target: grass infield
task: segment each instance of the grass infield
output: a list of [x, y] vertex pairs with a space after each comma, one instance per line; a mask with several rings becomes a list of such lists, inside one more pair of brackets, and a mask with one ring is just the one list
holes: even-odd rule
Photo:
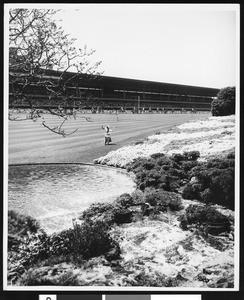
[[[8, 164], [39, 163], [93, 163], [94, 159], [105, 155], [109, 152], [117, 149], [123, 146], [128, 145], [145, 138], [157, 132], [161, 132], [186, 122], [206, 118], [210, 116], [208, 113], [186, 114], [123, 114], [114, 115], [110, 114], [84, 114], [78, 113], [75, 120], [72, 118], [67, 120], [64, 125], [64, 128], [67, 133], [77, 130], [74, 134], [70, 135], [65, 138], [50, 131], [41, 124], [41, 119], [34, 123], [32, 120], [22, 121], [9, 121], [8, 140]], [[100, 127], [103, 125], [108, 125], [114, 130], [111, 134], [112, 142], [110, 145], [104, 145], [104, 135], [105, 131]], [[60, 119], [48, 115], [44, 117], [46, 122], [50, 127], [60, 125], [61, 121]], [[86, 121], [85, 117], [90, 117], [90, 122]]]

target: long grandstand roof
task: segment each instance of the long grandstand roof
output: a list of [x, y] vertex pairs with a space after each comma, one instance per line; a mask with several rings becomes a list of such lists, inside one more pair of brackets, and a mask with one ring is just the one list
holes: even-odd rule
[[[219, 91], [219, 89], [206, 87], [193, 86], [178, 84], [159, 82], [143, 80], [124, 78], [108, 76], [95, 76], [94, 78], [85, 74], [81, 74], [83, 75], [78, 77], [77, 81], [79, 86], [102, 88], [106, 89], [117, 90], [142, 91], [170, 94], [193, 95], [202, 96], [215, 97]], [[47, 75], [52, 76], [59, 76], [62, 72], [52, 71], [48, 71]], [[75, 73], [68, 72], [70, 73], [66, 73], [66, 76], [74, 76]]]
[[115, 77], [105, 76], [101, 76], [101, 81], [105, 86], [109, 86], [115, 88], [119, 88], [123, 89], [124, 88], [137, 91], [142, 90], [148, 91], [155, 92], [174, 94], [179, 94], [190, 95], [188, 94], [203, 96], [208, 96], [215, 97], [219, 91], [219, 89], [203, 87], [184, 85], [158, 82], [141, 80], [134, 79], [130, 79]]

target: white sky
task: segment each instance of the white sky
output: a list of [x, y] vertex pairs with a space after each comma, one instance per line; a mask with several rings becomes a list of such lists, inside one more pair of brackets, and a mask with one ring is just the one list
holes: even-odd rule
[[217, 4], [203, 5], [198, 4], [192, 5], [141, 4], [62, 4], [54, 6], [62, 9], [59, 15], [63, 29], [77, 39], [77, 46], [85, 45], [95, 50], [94, 61], [103, 61], [100, 69], [104, 75], [172, 83], [219, 88], [236, 85], [239, 74], [239, 66], [238, 62], [239, 56], [239, 14], [238, 5], [221, 5]]

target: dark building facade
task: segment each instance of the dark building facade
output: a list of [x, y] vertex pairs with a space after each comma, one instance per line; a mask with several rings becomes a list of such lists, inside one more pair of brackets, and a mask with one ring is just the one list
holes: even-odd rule
[[[65, 73], [66, 78], [73, 78], [66, 87], [65, 96], [58, 93], [51, 97], [49, 91], [41, 85], [33, 84], [26, 88], [24, 93], [26, 97], [19, 102], [12, 102], [19, 106], [28, 106], [28, 99], [41, 103], [43, 107], [56, 107], [59, 105], [66, 106], [67, 108], [78, 107], [90, 109], [94, 107], [102, 109], [143, 109], [147, 110], [166, 109], [173, 109], [177, 110], [184, 109], [194, 109], [208, 111], [211, 109], [211, 103], [213, 99], [217, 94], [219, 90], [212, 88], [183, 85], [131, 79], [106, 76], [99, 76], [95, 77], [83, 75], [81, 76], [74, 76], [74, 73]], [[54, 81], [60, 79], [60, 73], [55, 71], [48, 71], [44, 76]], [[10, 99], [14, 96], [10, 87]]]

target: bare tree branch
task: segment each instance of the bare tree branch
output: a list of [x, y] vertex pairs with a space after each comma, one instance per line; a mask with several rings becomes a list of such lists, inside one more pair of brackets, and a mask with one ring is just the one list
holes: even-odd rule
[[[10, 100], [11, 107], [21, 107], [20, 103], [25, 103], [29, 109], [25, 117], [15, 116], [11, 111], [9, 114], [9, 120], [19, 121], [26, 120], [31, 120], [35, 121], [40, 117], [44, 118], [43, 112], [48, 113], [58, 118], [64, 118], [57, 130], [49, 126], [43, 120], [43, 126], [54, 132], [64, 136], [70, 135], [78, 130], [68, 134], [64, 132], [63, 125], [66, 119], [77, 115], [72, 111], [68, 113], [66, 109], [62, 111], [58, 110], [58, 105], [65, 105], [69, 101], [74, 102], [73, 97], [85, 97], [84, 92], [77, 89], [77, 80], [82, 76], [86, 75], [99, 76], [97, 69], [101, 62], [91, 64], [88, 59], [94, 52], [94, 50], [88, 50], [87, 46], [77, 49], [74, 46], [76, 39], [72, 38], [65, 34], [62, 28], [58, 27], [54, 18], [57, 12], [56, 10], [48, 9], [11, 9], [9, 12], [9, 45], [10, 49], [9, 54], [9, 60], [10, 64], [9, 68]], [[58, 103], [56, 110], [43, 106], [43, 100], [45, 98], [47, 103]], [[90, 118], [83, 117], [87, 121], [91, 121]], [[76, 73], [69, 73], [74, 69]]]

